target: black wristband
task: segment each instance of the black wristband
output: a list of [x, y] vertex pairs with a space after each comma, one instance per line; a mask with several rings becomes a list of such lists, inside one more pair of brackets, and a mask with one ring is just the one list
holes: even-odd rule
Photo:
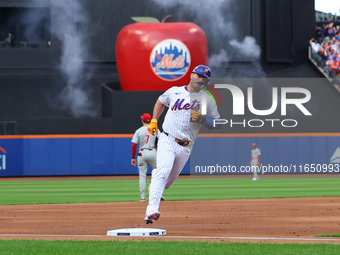
[[199, 115], [196, 121], [198, 123], [202, 124], [202, 125], [206, 124], [206, 119], [203, 115]]

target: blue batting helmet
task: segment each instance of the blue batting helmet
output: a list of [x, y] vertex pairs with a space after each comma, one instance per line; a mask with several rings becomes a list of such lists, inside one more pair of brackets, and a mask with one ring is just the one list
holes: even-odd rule
[[196, 66], [193, 70], [192, 73], [196, 73], [205, 77], [209, 79], [210, 79], [211, 73], [211, 72], [210, 68], [204, 65], [200, 65]]

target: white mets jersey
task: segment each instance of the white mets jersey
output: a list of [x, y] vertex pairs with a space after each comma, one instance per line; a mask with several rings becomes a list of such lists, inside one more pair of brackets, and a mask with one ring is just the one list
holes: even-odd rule
[[202, 124], [198, 123], [190, 122], [191, 114], [196, 110], [202, 112], [202, 99], [206, 99], [206, 113], [208, 113], [204, 116], [208, 119], [216, 119], [220, 117], [218, 112], [217, 107], [213, 99], [205, 92], [201, 90], [196, 93], [191, 93], [187, 91], [187, 86], [176, 87], [176, 86], [169, 89], [165, 92], [158, 98], [160, 102], [169, 108], [166, 114], [162, 128], [164, 132], [168, 133], [174, 137], [180, 139], [184, 141], [188, 141], [193, 142], [197, 137], [200, 127], [201, 129]]
[[142, 126], [141, 128], [137, 129], [131, 141], [134, 143], [138, 144], [139, 142], [139, 149], [151, 149], [155, 148], [156, 137], [159, 137], [160, 133], [156, 136], [153, 135], [148, 131], [147, 126]]

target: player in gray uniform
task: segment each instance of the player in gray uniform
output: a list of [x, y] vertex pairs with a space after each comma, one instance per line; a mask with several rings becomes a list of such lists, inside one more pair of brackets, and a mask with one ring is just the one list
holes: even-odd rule
[[[151, 134], [158, 133], [157, 121], [167, 105], [168, 110], [163, 123], [163, 132], [159, 139], [157, 150], [157, 168], [152, 173], [151, 184], [149, 196], [149, 202], [144, 220], [147, 224], [152, 223], [160, 217], [159, 207], [160, 203], [160, 199], [164, 190], [170, 188], [181, 172], [186, 163], [189, 158], [194, 142], [202, 125], [213, 127], [213, 120], [220, 117], [216, 105], [211, 97], [201, 89], [202, 85], [208, 83], [210, 79], [211, 71], [209, 67], [203, 65], [199, 65], [192, 71], [189, 85], [185, 86], [170, 88], [159, 97], [154, 107], [153, 117], [148, 128]], [[203, 96], [207, 101], [206, 116], [201, 115], [202, 101]]]
[[145, 112], [141, 117], [143, 126], [136, 130], [132, 139], [132, 155], [131, 164], [136, 167], [137, 163], [135, 158], [136, 154], [137, 144], [139, 144], [138, 160], [139, 178], [140, 200], [141, 202], [145, 202], [145, 198], [146, 196], [145, 192], [146, 186], [146, 178], [148, 166], [149, 164], [153, 170], [156, 168], [156, 141], [157, 137], [150, 134], [147, 128], [151, 120], [151, 115]]
[[260, 161], [261, 152], [259, 148], [257, 148], [257, 144], [255, 143], [252, 144], [253, 149], [251, 150], [251, 154], [250, 163], [251, 169], [253, 173], [253, 181], [255, 181], [259, 179], [258, 172], [261, 166]]

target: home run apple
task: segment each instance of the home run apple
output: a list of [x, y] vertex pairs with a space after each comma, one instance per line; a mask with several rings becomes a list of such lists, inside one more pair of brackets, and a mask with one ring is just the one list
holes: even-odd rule
[[200, 64], [206, 65], [208, 60], [208, 45], [206, 36], [203, 30], [196, 24], [189, 22], [177, 22], [159, 23], [141, 22], [128, 25], [123, 28], [118, 35], [116, 43], [116, 59], [121, 89], [127, 91], [163, 91], [173, 86], [180, 86], [189, 83], [191, 69]]

